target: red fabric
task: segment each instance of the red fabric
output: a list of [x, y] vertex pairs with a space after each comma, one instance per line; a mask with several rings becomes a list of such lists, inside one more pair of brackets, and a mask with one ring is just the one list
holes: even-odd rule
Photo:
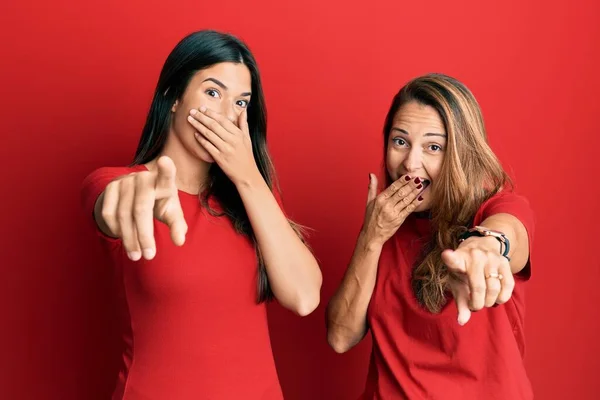
[[[512, 298], [506, 304], [473, 312], [470, 321], [464, 326], [458, 325], [456, 305], [451, 297], [440, 314], [432, 314], [419, 306], [411, 288], [411, 271], [423, 245], [431, 235], [429, 220], [412, 217], [406, 220], [395, 236], [385, 244], [380, 260], [376, 285], [368, 310], [368, 323], [374, 341], [364, 399], [457, 399], [516, 400], [533, 398], [532, 390], [524, 366], [524, 285], [530, 274], [531, 257], [527, 268], [518, 276]], [[502, 192], [485, 202], [476, 214], [474, 225], [479, 224], [489, 216], [498, 213], [508, 213], [517, 217], [527, 228], [531, 247], [534, 226], [533, 215], [528, 203], [525, 199], [511, 192]]]
[[[132, 262], [127, 257], [120, 241], [108, 238], [95, 228], [111, 257], [121, 292], [121, 309], [123, 318], [124, 364], [113, 396], [114, 400], [185, 399], [242, 399], [279, 400], [283, 398], [273, 359], [267, 322], [266, 306], [255, 302], [257, 291], [257, 260], [253, 244], [242, 235], [237, 234], [227, 218], [210, 216], [201, 206], [198, 197], [180, 191], [179, 196], [188, 228], [185, 245], [176, 247], [171, 241], [168, 229], [164, 224], [154, 221], [157, 254], [153, 260]], [[140, 166], [133, 168], [100, 168], [86, 178], [82, 191], [84, 207], [91, 220], [95, 201], [109, 182], [118, 176], [145, 169]], [[218, 209], [218, 203], [211, 201], [212, 207]]]

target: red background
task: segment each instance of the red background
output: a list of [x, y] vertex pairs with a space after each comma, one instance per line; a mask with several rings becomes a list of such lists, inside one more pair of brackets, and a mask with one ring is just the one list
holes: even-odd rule
[[111, 313], [108, 267], [92, 259], [100, 254], [95, 240], [85, 232], [79, 204], [79, 183], [94, 167], [126, 164], [131, 160], [164, 58], [179, 39], [194, 29], [213, 28], [234, 32], [250, 43], [262, 70], [270, 118], [270, 144], [281, 180], [288, 212], [299, 222], [315, 228], [310, 241], [322, 264], [324, 279], [321, 307], [302, 320], [274, 305], [270, 310], [273, 347], [286, 399], [354, 399], [363, 387], [370, 346], [368, 339], [347, 354], [337, 356], [326, 344], [324, 308], [342, 276], [360, 226], [370, 171], [378, 171], [381, 164], [381, 126], [392, 96], [408, 78], [431, 71], [448, 73], [462, 80], [473, 90], [483, 109], [493, 147], [537, 213], [534, 273], [528, 292], [526, 364], [538, 399], [592, 399], [600, 390], [599, 292], [600, 266], [596, 253], [600, 203], [595, 196], [598, 185], [598, 122], [600, 8], [597, 2], [566, 0], [547, 2], [404, 2], [393, 0], [350, 3], [340, 1], [262, 2], [252, 1], [139, 1], [10, 1], [0, 5], [2, 120], [0, 213], [2, 217], [0, 300], [0, 397], [4, 399], [106, 399], [114, 381], [116, 338]]

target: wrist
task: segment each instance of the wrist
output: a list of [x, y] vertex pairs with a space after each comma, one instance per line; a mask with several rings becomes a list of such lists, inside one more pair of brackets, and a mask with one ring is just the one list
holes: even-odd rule
[[380, 252], [385, 242], [386, 241], [374, 235], [370, 234], [366, 230], [362, 230], [359, 235], [358, 242], [359, 247], [368, 252]]
[[470, 229], [461, 236], [460, 241], [465, 242], [469, 239], [487, 239], [485, 240], [475, 240], [470, 243], [476, 243], [478, 248], [484, 248], [491, 251], [494, 240], [497, 246], [499, 245], [499, 253], [509, 261], [510, 261], [509, 253], [510, 247], [510, 241], [504, 233], [499, 231], [486, 228], [482, 226], [476, 226]]
[[257, 168], [256, 170], [249, 174], [247, 174], [239, 179], [237, 179], [233, 182], [236, 187], [239, 191], [243, 190], [252, 189], [266, 185], [266, 183]]
[[499, 248], [499, 243], [497, 239], [493, 237], [487, 236], [483, 237], [473, 236], [466, 239], [460, 243], [459, 248], [475, 248], [492, 252], [498, 252]]

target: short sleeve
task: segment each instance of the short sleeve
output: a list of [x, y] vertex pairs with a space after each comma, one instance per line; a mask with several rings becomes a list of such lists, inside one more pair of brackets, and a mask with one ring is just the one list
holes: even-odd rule
[[531, 275], [532, 248], [535, 228], [535, 221], [534, 214], [527, 199], [523, 196], [519, 195], [512, 191], [502, 191], [485, 202], [480, 208], [475, 217], [474, 225], [478, 225], [483, 221], [493, 215], [503, 213], [512, 215], [518, 219], [524, 226], [527, 232], [529, 243], [529, 259], [527, 264], [519, 274], [519, 278], [529, 279]]

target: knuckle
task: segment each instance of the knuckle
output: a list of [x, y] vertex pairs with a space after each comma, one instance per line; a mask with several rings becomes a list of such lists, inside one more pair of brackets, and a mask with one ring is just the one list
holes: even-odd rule
[[103, 206], [101, 210], [101, 215], [104, 220], [110, 220], [114, 219], [115, 215], [114, 214], [114, 210], [109, 209]]
[[470, 248], [469, 253], [472, 259], [475, 260], [480, 261], [485, 259], [486, 257], [486, 253], [480, 249], [478, 248]]
[[393, 209], [392, 205], [388, 202], [383, 205], [383, 212], [388, 215], [392, 213]]
[[118, 185], [118, 181], [115, 180], [108, 183], [105, 189], [105, 193], [112, 192]]
[[485, 293], [487, 289], [485, 285], [477, 284], [475, 285], [473, 285], [472, 289], [471, 289], [473, 293], [477, 294], [481, 294]]
[[135, 175], [135, 178], [138, 183], [144, 183], [151, 179], [153, 173], [149, 171], [141, 171]]
[[128, 191], [133, 184], [134, 183], [135, 175], [131, 175], [133, 176], [128, 176], [124, 178], [121, 180], [119, 185], [120, 193], [124, 193]]
[[125, 222], [126, 221], [130, 218], [131, 214], [129, 210], [125, 209], [119, 209], [117, 212], [117, 220], [121, 223]]
[[149, 210], [147, 205], [143, 203], [138, 203], [134, 205], [133, 209], [133, 213], [136, 217], [140, 217], [147, 213]]
[[495, 285], [494, 285], [487, 287], [487, 294], [491, 296], [498, 296], [498, 295], [500, 292], [500, 288]]

